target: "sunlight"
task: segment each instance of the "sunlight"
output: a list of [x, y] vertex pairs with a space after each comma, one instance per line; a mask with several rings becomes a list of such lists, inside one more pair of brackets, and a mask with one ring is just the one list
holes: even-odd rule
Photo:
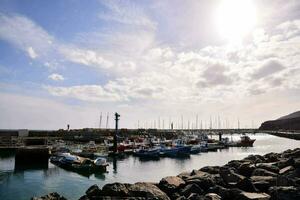
[[251, 30], [254, 26], [256, 22], [256, 11], [252, 1], [250, 0], [223, 0], [217, 10], [216, 15], [217, 26], [219, 31], [220, 35], [226, 39], [231, 43], [240, 43], [243, 39]]

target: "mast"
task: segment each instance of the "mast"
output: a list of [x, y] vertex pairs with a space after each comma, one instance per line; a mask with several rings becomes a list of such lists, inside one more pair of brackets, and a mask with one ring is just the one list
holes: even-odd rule
[[106, 125], [106, 129], [108, 129], [109, 116], [109, 111], [107, 114]]
[[102, 111], [100, 115], [99, 125], [99, 129], [101, 129], [102, 119]]

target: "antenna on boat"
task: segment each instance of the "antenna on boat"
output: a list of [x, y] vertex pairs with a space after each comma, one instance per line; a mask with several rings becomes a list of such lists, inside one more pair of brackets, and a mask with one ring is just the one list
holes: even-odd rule
[[102, 113], [101, 111], [99, 124], [99, 129], [101, 129], [102, 117]]
[[183, 131], [183, 115], [181, 115], [181, 128]]
[[198, 113], [196, 116], [196, 124], [195, 127], [196, 125], [195, 129], [198, 129]]
[[107, 114], [106, 125], [106, 129], [108, 129], [108, 125], [109, 117], [109, 111]]
[[163, 118], [162, 125], [162, 129], [164, 129], [164, 120]]

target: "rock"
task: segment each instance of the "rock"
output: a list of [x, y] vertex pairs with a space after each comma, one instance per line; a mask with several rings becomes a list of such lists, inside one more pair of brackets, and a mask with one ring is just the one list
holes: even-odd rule
[[296, 158], [298, 159], [294, 159], [294, 161], [293, 165], [296, 169], [299, 168], [300, 168], [300, 158]]
[[207, 200], [221, 200], [221, 197], [218, 195], [214, 193], [210, 193], [206, 194], [204, 199]]
[[295, 162], [293, 158], [289, 158], [287, 159], [283, 159], [278, 162], [277, 161], [277, 166], [281, 169], [294, 164], [294, 162]]
[[190, 172], [183, 172], [178, 175], [176, 176], [178, 177], [184, 180], [184, 181], [188, 178], [190, 177]]
[[250, 155], [248, 156], [242, 160], [247, 161], [248, 161], [252, 163], [253, 164], [265, 162], [265, 158], [263, 156], [259, 155]]
[[87, 197], [91, 198], [93, 197], [100, 196], [101, 194], [101, 190], [96, 184], [94, 185], [93, 185], [89, 188], [88, 189], [86, 192]]
[[283, 186], [279, 187], [272, 187], [269, 189], [269, 193], [271, 196], [271, 200], [278, 200], [276, 199], [285, 200], [299, 200], [300, 198], [300, 188], [297, 188], [292, 186], [286, 187], [282, 187]]
[[201, 189], [206, 190], [215, 185], [215, 181], [212, 175], [208, 173], [200, 171], [197, 171], [197, 174], [190, 177], [186, 180], [187, 185], [188, 184], [190, 184], [194, 183], [198, 185]]
[[236, 187], [244, 191], [249, 192], [257, 192], [257, 190], [250, 179], [249, 178], [245, 178], [243, 179], [236, 184]]
[[225, 167], [220, 169], [220, 175], [226, 184], [232, 183], [236, 183], [240, 181], [245, 178], [245, 177], [236, 173], [231, 169], [225, 168]]
[[243, 192], [239, 194], [235, 199], [240, 200], [268, 200], [270, 199], [270, 195], [269, 195], [265, 193], [253, 193], [247, 192]]
[[277, 174], [264, 169], [258, 168], [254, 170], [252, 174], [252, 176], [271, 176], [276, 177], [277, 175]]
[[128, 187], [131, 185], [129, 184], [117, 183], [113, 183], [111, 184], [107, 184], [103, 186], [102, 191], [102, 195], [104, 196], [108, 196], [127, 197], [129, 196], [129, 192]]
[[163, 191], [169, 195], [178, 189], [180, 186], [185, 184], [185, 180], [184, 182], [180, 177], [174, 176], [170, 176], [163, 178], [159, 183], [159, 188]]
[[30, 199], [34, 200], [67, 200], [66, 198], [62, 196], [55, 192], [51, 193], [50, 193], [44, 196], [40, 197], [34, 197]]
[[265, 181], [256, 181], [258, 182], [254, 182], [253, 184], [258, 191], [261, 192], [268, 192], [268, 191], [270, 187], [271, 186], [269, 182]]
[[226, 199], [231, 200], [236, 199], [236, 198], [239, 194], [243, 192], [242, 190], [235, 188], [233, 188], [228, 191], [228, 196], [225, 198], [223, 199], [225, 199], [228, 200]]
[[282, 174], [286, 174], [286, 173], [294, 170], [294, 167], [292, 166], [288, 166], [286, 167], [281, 169], [279, 172], [280, 176]]
[[200, 194], [203, 194], [204, 192], [197, 184], [193, 183], [188, 185], [187, 185], [182, 189], [180, 190], [180, 194], [186, 197], [190, 197], [188, 196], [192, 193]]
[[277, 184], [276, 183], [277, 179], [275, 177], [269, 176], [251, 176], [250, 180], [251, 179], [253, 183], [256, 182], [264, 181], [269, 183], [271, 187], [272, 186]]
[[231, 160], [233, 161], [229, 161], [225, 166], [231, 168], [238, 169], [242, 163], [242, 161], [236, 160]]
[[253, 165], [249, 163], [243, 163], [238, 169], [239, 174], [244, 175], [242, 176], [250, 177], [255, 168], [254, 165]]
[[198, 194], [194, 193], [193, 193], [186, 199], [191, 200], [204, 200], [204, 197]]
[[267, 163], [273, 162], [277, 162], [278, 160], [279, 155], [276, 153], [270, 152], [272, 153], [269, 153], [265, 155], [264, 156], [265, 159]]
[[220, 169], [220, 167], [218, 166], [206, 166], [208, 167], [204, 167], [200, 169], [200, 171], [209, 173], [210, 174], [218, 174]]
[[151, 183], [140, 182], [133, 184], [128, 187], [129, 193], [131, 197], [143, 197], [147, 199], [165, 200], [169, 200], [169, 197], [162, 191], [156, 186], [153, 184]]
[[265, 169], [265, 170], [278, 174], [280, 169], [278, 169], [280, 168], [275, 165], [278, 163], [260, 163], [255, 166], [258, 168]]
[[277, 185], [275, 186], [295, 186], [295, 181], [292, 181], [294, 180], [284, 175], [279, 175], [277, 178]]
[[82, 196], [77, 200], [90, 200], [88, 196], [86, 195], [84, 195]]
[[218, 185], [216, 185], [214, 186], [210, 188], [209, 188], [208, 192], [211, 193], [215, 193], [219, 195], [219, 197], [220, 195], [222, 199], [229, 199], [229, 189], [226, 188]]

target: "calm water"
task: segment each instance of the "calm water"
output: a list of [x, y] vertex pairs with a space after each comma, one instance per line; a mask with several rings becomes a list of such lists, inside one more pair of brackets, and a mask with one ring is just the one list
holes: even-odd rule
[[[77, 199], [82, 196], [88, 187], [94, 184], [101, 186], [107, 183], [116, 182], [127, 182], [132, 183], [140, 181], [157, 182], [163, 177], [170, 175], [176, 175], [184, 171], [190, 171], [193, 169], [198, 169], [204, 166], [213, 165], [222, 165], [233, 159], [240, 159], [245, 157], [250, 154], [265, 154], [271, 152], [280, 152], [290, 148], [295, 148], [300, 147], [300, 141], [293, 140], [262, 134], [250, 135], [251, 138], [256, 138], [256, 142], [254, 143], [254, 147], [248, 148], [239, 148], [235, 147], [214, 152], [203, 153], [198, 155], [193, 155], [186, 159], [164, 158], [153, 161], [144, 161], [132, 156], [123, 159], [113, 160], [109, 160], [110, 165], [108, 168], [108, 173], [88, 175], [82, 175], [61, 169], [50, 163], [46, 166], [38, 167], [31, 169], [15, 169], [14, 154], [2, 153], [0, 159], [0, 200], [17, 200], [29, 199], [33, 196], [40, 196], [55, 191], [70, 199]], [[233, 140], [237, 140], [240, 136], [233, 136]]]

